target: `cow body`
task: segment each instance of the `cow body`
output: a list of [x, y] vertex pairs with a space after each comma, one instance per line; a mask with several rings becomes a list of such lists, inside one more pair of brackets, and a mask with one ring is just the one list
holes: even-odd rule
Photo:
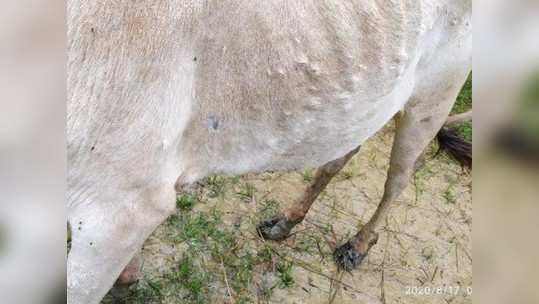
[[[73, 245], [68, 264], [70, 303], [98, 302], [143, 241], [174, 207], [174, 183], [180, 189], [212, 173], [237, 174], [262, 171], [316, 167], [345, 155], [372, 135], [408, 104], [418, 87], [437, 66], [431, 59], [441, 47], [461, 43], [467, 50], [471, 1], [398, 0], [388, 1], [150, 1], [72, 1], [68, 3], [69, 46], [68, 81], [68, 218], [73, 228]], [[91, 268], [100, 265], [103, 269]]]

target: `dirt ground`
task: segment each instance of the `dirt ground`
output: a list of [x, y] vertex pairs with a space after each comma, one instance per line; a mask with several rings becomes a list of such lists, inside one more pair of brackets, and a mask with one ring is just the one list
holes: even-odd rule
[[157, 229], [144, 245], [144, 279], [131, 287], [113, 289], [102, 303], [445, 303], [472, 303], [472, 251], [471, 234], [472, 220], [471, 175], [463, 171], [460, 166], [443, 155], [433, 158], [436, 146], [430, 147], [412, 183], [394, 205], [379, 239], [359, 268], [350, 273], [338, 273], [331, 255], [336, 244], [342, 244], [366, 222], [374, 211], [383, 192], [393, 134], [391, 125], [381, 131], [364, 145], [361, 151], [331, 183], [315, 203], [305, 221], [295, 228], [291, 237], [280, 243], [261, 240], [255, 232], [256, 223], [261, 219], [290, 204], [299, 196], [314, 174], [313, 169], [302, 172], [277, 172], [239, 177], [211, 177], [196, 199], [186, 198], [179, 199], [177, 213]]

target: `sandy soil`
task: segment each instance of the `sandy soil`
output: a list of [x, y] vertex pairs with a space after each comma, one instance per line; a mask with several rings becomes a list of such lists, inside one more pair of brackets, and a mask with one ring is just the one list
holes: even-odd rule
[[[369, 219], [382, 195], [393, 133], [390, 125], [362, 146], [362, 150], [332, 182], [317, 201], [304, 222], [296, 227], [293, 236], [281, 243], [263, 241], [254, 234], [256, 223], [262, 214], [272, 214], [268, 202], [278, 202], [282, 208], [293, 202], [308, 184], [309, 174], [294, 172], [250, 175], [228, 181], [222, 194], [215, 196], [206, 188], [202, 190], [201, 199], [190, 212], [209, 212], [214, 208], [221, 212], [224, 227], [234, 235], [234, 249], [255, 254], [263, 248], [271, 248], [271, 257], [269, 262], [248, 266], [250, 273], [246, 281], [238, 286], [234, 273], [227, 274], [228, 264], [240, 263], [245, 260], [245, 254], [237, 254], [237, 260], [203, 253], [195, 257], [198, 271], [207, 272], [204, 280], [203, 297], [196, 300], [189, 299], [189, 291], [182, 287], [172, 288], [169, 280], [148, 292], [146, 281], [153, 282], [174, 271], [185, 254], [193, 246], [193, 242], [178, 241], [172, 237], [171, 225], [164, 224], [148, 239], [143, 249], [144, 265], [144, 279], [128, 290], [114, 290], [105, 298], [104, 303], [316, 303], [471, 303], [472, 270], [471, 245], [472, 210], [471, 195], [471, 176], [463, 171], [459, 165], [442, 156], [433, 159], [434, 146], [430, 148], [412, 183], [394, 205], [377, 244], [359, 268], [351, 273], [338, 273], [332, 259], [334, 245], [342, 243]], [[278, 283], [281, 277], [275, 266], [280, 261], [287, 261], [291, 265], [290, 272], [293, 282], [288, 287]], [[190, 275], [201, 275], [193, 270]]]

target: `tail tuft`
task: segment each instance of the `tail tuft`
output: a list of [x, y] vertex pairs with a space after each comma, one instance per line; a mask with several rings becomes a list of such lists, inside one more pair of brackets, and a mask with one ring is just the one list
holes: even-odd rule
[[437, 135], [437, 139], [440, 147], [438, 153], [441, 151], [444, 151], [454, 159], [460, 163], [462, 167], [472, 168], [472, 143], [466, 140], [460, 136], [456, 130], [445, 127], [443, 127]]

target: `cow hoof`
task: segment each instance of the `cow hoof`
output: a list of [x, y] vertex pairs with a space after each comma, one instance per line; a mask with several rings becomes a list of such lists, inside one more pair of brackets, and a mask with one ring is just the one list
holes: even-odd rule
[[338, 268], [349, 272], [358, 267], [364, 258], [365, 258], [366, 254], [361, 254], [355, 251], [353, 247], [350, 242], [346, 242], [346, 243], [335, 249], [333, 256]]
[[276, 216], [269, 219], [263, 220], [257, 225], [257, 231], [259, 235], [265, 239], [278, 241], [286, 239], [289, 236], [292, 228], [297, 224], [288, 220], [283, 216]]

